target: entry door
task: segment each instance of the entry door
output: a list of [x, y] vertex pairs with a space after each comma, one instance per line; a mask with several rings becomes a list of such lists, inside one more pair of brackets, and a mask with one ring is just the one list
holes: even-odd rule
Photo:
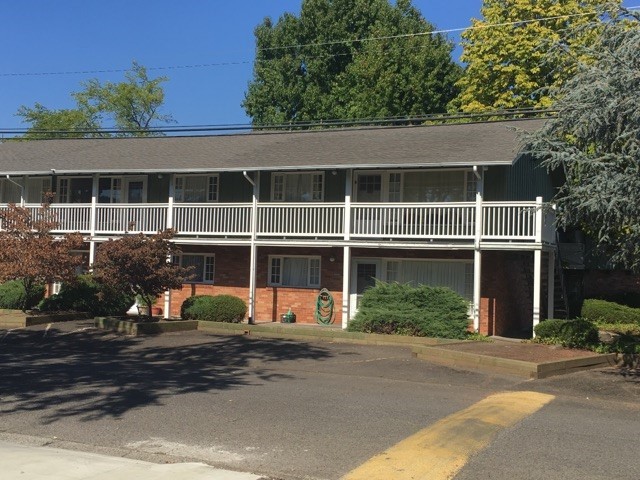
[[378, 173], [358, 173], [356, 177], [356, 201], [363, 203], [378, 203], [382, 201], [383, 179], [382, 174]]
[[144, 179], [137, 178], [135, 179], [125, 179], [125, 188], [126, 196], [125, 203], [142, 203], [146, 202], [146, 194], [145, 183]]
[[357, 310], [362, 295], [366, 289], [375, 285], [376, 279], [380, 279], [381, 269], [381, 260], [355, 259], [352, 268], [352, 274], [350, 302], [350, 316], [353, 317]]

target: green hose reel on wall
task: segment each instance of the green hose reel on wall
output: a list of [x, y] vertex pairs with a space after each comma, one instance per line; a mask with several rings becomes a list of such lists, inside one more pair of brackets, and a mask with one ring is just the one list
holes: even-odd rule
[[315, 318], [318, 324], [327, 325], [332, 324], [334, 319], [334, 301], [333, 297], [329, 291], [324, 287], [319, 293], [316, 301]]

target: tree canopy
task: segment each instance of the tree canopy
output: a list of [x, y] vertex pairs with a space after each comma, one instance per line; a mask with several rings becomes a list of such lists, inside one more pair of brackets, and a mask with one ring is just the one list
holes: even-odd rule
[[97, 78], [81, 83], [83, 89], [71, 94], [76, 104], [76, 108], [52, 110], [38, 103], [33, 107], [21, 106], [16, 114], [31, 125], [24, 137], [28, 139], [36, 138], [89, 137], [109, 136], [108, 133], [96, 131], [106, 125], [120, 131], [115, 135], [122, 136], [140, 136], [159, 135], [149, 129], [160, 123], [168, 123], [173, 121], [172, 116], [160, 113], [164, 102], [164, 91], [161, 85], [167, 81], [167, 77], [149, 78], [145, 67], [134, 62], [131, 69], [125, 73], [125, 81], [116, 83], [110, 82], [101, 83]]
[[481, 11], [483, 19], [472, 19], [472, 26], [462, 34], [463, 53], [460, 59], [467, 64], [464, 74], [457, 83], [460, 93], [450, 106], [450, 110], [473, 112], [518, 108], [549, 108], [553, 102], [549, 87], [559, 87], [576, 73], [571, 60], [558, 52], [567, 50], [577, 55], [585, 53], [581, 47], [592, 43], [601, 25], [596, 14], [604, 4], [621, 4], [619, 0], [526, 0], [484, 0]]
[[173, 255], [179, 253], [179, 249], [171, 240], [174, 234], [174, 230], [165, 230], [154, 235], [134, 234], [127, 234], [120, 238], [104, 242], [98, 249], [94, 265], [94, 277], [98, 282], [115, 290], [135, 295], [139, 297], [148, 310], [148, 317], [152, 317], [150, 309], [157, 296], [170, 289], [179, 289], [192, 275], [191, 269], [182, 267], [169, 261]]
[[392, 6], [388, 0], [303, 0], [300, 15], [285, 14], [275, 23], [268, 17], [255, 30], [257, 48], [254, 73], [242, 104], [255, 125], [262, 125], [334, 119], [417, 115], [444, 112], [448, 103], [455, 95], [454, 83], [459, 78], [460, 68], [451, 58], [452, 45], [443, 35], [430, 33], [435, 29], [408, 0], [399, 0]]
[[[71, 254], [72, 250], [81, 248], [83, 244], [82, 235], [78, 233], [70, 234], [57, 238], [49, 233], [58, 226], [55, 216], [47, 204], [37, 211], [11, 204], [0, 210], [0, 223], [3, 227], [0, 231], [0, 283], [11, 280], [21, 281], [26, 292], [30, 292], [35, 284], [47, 284], [56, 281], [73, 281], [76, 276], [76, 269], [81, 263], [82, 258]], [[27, 295], [23, 301], [27, 302]], [[26, 303], [21, 308], [25, 309]]]
[[640, 54], [640, 16], [623, 11], [607, 22], [593, 45], [583, 47], [585, 55], [591, 57], [591, 62], [578, 62], [576, 75], [558, 88], [557, 117], [547, 121], [542, 130], [526, 136], [532, 153], [545, 160], [544, 164], [551, 169], [563, 169], [567, 180], [557, 195], [559, 225], [567, 227], [578, 227], [594, 238], [603, 252], [610, 254], [612, 262], [640, 272], [640, 95]]

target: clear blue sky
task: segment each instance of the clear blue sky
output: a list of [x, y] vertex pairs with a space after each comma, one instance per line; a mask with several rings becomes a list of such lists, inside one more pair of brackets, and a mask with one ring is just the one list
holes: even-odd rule
[[[25, 76], [7, 76], [7, 74], [24, 73], [128, 69], [134, 59], [146, 67], [159, 67], [233, 62], [232, 65], [150, 71], [152, 77], [164, 75], [171, 79], [164, 85], [166, 97], [165, 112], [173, 115], [179, 125], [245, 123], [250, 122], [240, 105], [252, 74], [252, 63], [255, 48], [253, 30], [266, 16], [276, 19], [285, 12], [299, 13], [301, 0], [107, 0], [7, 0], [2, 2], [0, 40], [3, 50], [0, 63], [0, 128], [26, 127], [15, 114], [20, 105], [32, 106], [38, 102], [52, 109], [73, 107], [69, 93], [81, 89], [80, 82], [92, 78], [117, 82], [123, 79], [123, 73], [101, 73]], [[430, 22], [440, 29], [467, 27], [472, 17], [478, 17], [482, 0], [414, 0], [414, 4]], [[640, 2], [631, 0], [631, 6]]]

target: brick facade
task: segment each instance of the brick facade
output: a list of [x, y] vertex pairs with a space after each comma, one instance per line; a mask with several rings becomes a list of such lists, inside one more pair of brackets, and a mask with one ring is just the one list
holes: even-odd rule
[[[341, 324], [343, 257], [343, 248], [281, 247], [259, 247], [257, 260], [258, 272], [256, 279], [256, 322], [277, 322], [289, 308], [297, 315], [296, 323], [317, 323], [314, 316], [317, 297], [321, 288], [328, 288], [334, 299], [334, 324]], [[532, 310], [532, 278], [533, 254], [529, 252], [488, 252], [483, 252], [480, 333], [488, 335], [503, 335], [531, 328]], [[223, 294], [235, 295], [248, 302], [249, 295], [249, 278], [250, 248], [243, 246], [184, 246], [182, 252], [215, 255], [215, 284], [185, 284], [183, 289], [172, 291], [171, 316], [179, 316], [181, 303], [190, 296], [204, 294], [212, 295]], [[321, 256], [321, 287], [317, 288], [299, 288], [268, 286], [269, 259], [269, 255]], [[395, 249], [378, 249], [352, 248], [352, 258], [395, 258], [472, 260], [473, 252], [461, 250], [439, 251]]]

